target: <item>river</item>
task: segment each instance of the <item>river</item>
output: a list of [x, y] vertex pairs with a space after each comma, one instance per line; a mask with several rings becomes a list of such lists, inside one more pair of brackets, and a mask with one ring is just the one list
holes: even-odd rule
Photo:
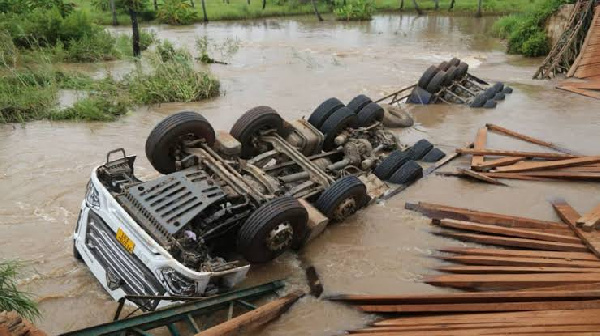
[[[201, 103], [183, 104], [165, 104], [137, 110], [113, 123], [81, 123], [38, 121], [25, 124], [0, 125], [0, 257], [21, 259], [28, 264], [20, 288], [35, 294], [44, 317], [37, 322], [42, 329], [53, 334], [110, 321], [116, 306], [84, 265], [73, 260], [71, 236], [90, 171], [104, 160], [106, 151], [123, 146], [128, 153], [139, 155], [136, 170], [144, 178], [157, 176], [143, 154], [146, 136], [155, 124], [169, 114], [184, 109], [198, 110], [218, 129], [228, 129], [243, 112], [256, 105], [270, 105], [289, 120], [308, 115], [320, 102], [334, 95], [346, 102], [361, 92], [375, 98], [415, 82], [429, 65], [457, 56], [470, 64], [472, 73], [482, 78], [509, 83], [516, 91], [492, 110], [442, 105], [412, 108], [418, 127], [398, 131], [399, 138], [409, 143], [425, 137], [446, 151], [473, 141], [477, 128], [491, 122], [557, 143], [586, 154], [596, 154], [600, 138], [600, 102], [554, 89], [556, 82], [530, 80], [540, 60], [506, 55], [500, 41], [489, 36], [494, 18], [395, 15], [378, 15], [369, 23], [316, 22], [313, 18], [276, 19], [242, 22], [222, 22], [185, 27], [152, 26], [160, 38], [166, 38], [178, 45], [193, 48], [195, 37], [207, 35], [218, 42], [233, 36], [241, 40], [241, 46], [228, 65], [211, 65], [212, 70], [222, 81], [224, 95]], [[461, 244], [431, 234], [430, 226], [425, 218], [404, 209], [404, 201], [427, 201], [545, 219], [555, 219], [547, 199], [558, 196], [564, 197], [582, 212], [600, 202], [597, 185], [590, 183], [550, 183], [509, 181], [510, 187], [499, 187], [446, 177], [429, 176], [387, 202], [370, 207], [347, 221], [330, 227], [325, 233], [297, 255], [287, 254], [268, 265], [253, 268], [244, 286], [286, 277], [292, 288], [306, 288], [301, 263], [316, 265], [327, 293], [421, 293], [443, 291], [420, 282], [440, 262], [430, 257], [437, 248]], [[303, 298], [286, 315], [263, 330], [260, 335], [331, 335], [360, 326], [372, 319], [344, 306], [311, 298]], [[78, 65], [77, 69], [100, 75], [108, 69], [112, 74], [121, 74], [131, 67], [126, 61], [102, 64]], [[490, 135], [489, 148], [535, 149], [503, 137]]]

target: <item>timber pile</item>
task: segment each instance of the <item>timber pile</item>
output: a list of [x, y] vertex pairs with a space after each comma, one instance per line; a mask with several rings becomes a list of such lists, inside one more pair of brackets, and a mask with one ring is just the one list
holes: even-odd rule
[[17, 312], [13, 311], [0, 311], [0, 336], [46, 336], [46, 333], [36, 328], [32, 323], [25, 319], [20, 316]]
[[561, 221], [545, 221], [428, 203], [406, 204], [407, 209], [418, 211], [431, 218], [437, 234], [448, 237], [489, 246], [443, 248], [438, 258], [454, 265], [436, 268], [444, 274], [426, 278], [425, 282], [436, 286], [456, 288], [469, 292], [447, 294], [374, 296], [366, 295], [338, 295], [329, 299], [353, 304], [366, 313], [385, 313], [387, 317], [362, 330], [349, 331], [353, 334], [384, 335], [495, 335], [519, 334], [524, 335], [600, 335], [600, 232], [584, 232], [576, 223], [582, 216], [564, 200], [556, 200], [551, 203]]
[[[522, 134], [494, 124], [488, 124], [478, 131], [473, 148], [458, 148], [456, 153], [473, 155], [469, 169], [460, 168], [455, 172], [437, 173], [440, 175], [466, 177], [493, 184], [507, 185], [497, 179], [514, 179], [532, 181], [600, 181], [600, 156], [583, 156], [553, 143]], [[551, 149], [556, 152], [531, 152], [508, 150], [492, 149], [486, 148], [488, 130], [494, 132]]]

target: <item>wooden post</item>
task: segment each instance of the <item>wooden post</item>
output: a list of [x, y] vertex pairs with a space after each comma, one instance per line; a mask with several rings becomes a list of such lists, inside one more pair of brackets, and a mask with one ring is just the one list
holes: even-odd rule
[[118, 25], [115, 0], [110, 0], [110, 6], [112, 14], [112, 25], [114, 26]]
[[482, 15], [482, 0], [479, 0], [478, 3], [478, 8], [476, 16], [479, 17], [483, 16]]
[[138, 26], [137, 12], [131, 7], [129, 7], [129, 14], [131, 19], [132, 25], [132, 32], [133, 56], [137, 58], [137, 57], [141, 56], [140, 42], [139, 25]]
[[206, 7], [205, 0], [201, 0], [201, 4], [203, 13], [203, 20], [204, 22], [208, 22]]
[[399, 9], [402, 10], [404, 9], [404, 0], [400, 0], [400, 5]]

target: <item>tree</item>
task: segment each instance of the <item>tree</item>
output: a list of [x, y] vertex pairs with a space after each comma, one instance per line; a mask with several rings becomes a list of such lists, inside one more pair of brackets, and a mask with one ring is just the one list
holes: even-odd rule
[[201, 4], [203, 13], [203, 18], [204, 22], [208, 22], [206, 7], [205, 0], [201, 0]]
[[315, 14], [317, 17], [319, 21], [323, 21], [323, 19], [320, 14], [317, 7], [316, 0], [311, 0], [311, 2], [313, 6]]
[[435, 5], [434, 4], [434, 9], [437, 10], [439, 9], [439, 0], [433, 0]]
[[399, 9], [402, 11], [404, 8], [404, 0], [400, 0], [400, 5]]
[[139, 27], [137, 15], [137, 12], [146, 8], [147, 0], [120, 0], [121, 4], [127, 9], [131, 20], [132, 26], [132, 39], [133, 57], [141, 57], [140, 38]]
[[110, 7], [112, 14], [112, 23], [114, 26], [118, 25], [117, 14], [115, 0], [110, 0]]
[[455, 0], [451, 0], [450, 5], [448, 9], [448, 11], [454, 10], [453, 9], [455, 4]]
[[415, 0], [413, 0], [413, 4], [418, 14], [418, 15], [422, 15], [423, 13], [419, 7], [417, 1]]
[[478, 3], [478, 8], [476, 16], [479, 17], [483, 16], [482, 15], [482, 0], [479, 0]]

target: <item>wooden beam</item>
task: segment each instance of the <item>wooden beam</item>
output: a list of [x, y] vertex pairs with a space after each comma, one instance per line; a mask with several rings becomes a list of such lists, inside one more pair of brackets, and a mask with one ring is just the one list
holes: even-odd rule
[[510, 257], [484, 256], [458, 255], [456, 256], [441, 256], [436, 258], [449, 262], [469, 265], [492, 266], [528, 267], [575, 267], [596, 268], [600, 267], [599, 261], [577, 260], [553, 259], [551, 258], [532, 258]]
[[531, 258], [545, 258], [569, 260], [577, 260], [600, 261], [597, 257], [587, 252], [565, 252], [524, 250], [518, 249], [494, 249], [474, 248], [452, 247], [439, 249], [440, 252], [453, 253], [453, 254], [477, 256], [478, 255], [483, 256], [506, 257]]
[[595, 321], [592, 324], [588, 319], [588, 323], [573, 324], [567, 321], [563, 321], [558, 325], [551, 325], [547, 324], [537, 325], [533, 322], [529, 325], [520, 325], [515, 326], [508, 323], [499, 325], [461, 326], [452, 326], [446, 327], [442, 325], [422, 327], [382, 327], [368, 328], [351, 332], [351, 334], [362, 335], [384, 335], [382, 334], [404, 336], [421, 335], [426, 334], [432, 336], [441, 336], [454, 335], [458, 336], [495, 335], [522, 335], [527, 333], [531, 333], [539, 335], [546, 335], [549, 333], [562, 333], [566, 335], [580, 335], [581, 332], [590, 333], [597, 332], [600, 328], [600, 321]]
[[583, 252], [587, 251], [587, 247], [580, 243], [580, 244], [559, 243], [555, 242], [541, 241], [532, 239], [505, 237], [480, 234], [466, 233], [458, 232], [443, 231], [434, 233], [437, 235], [452, 238], [462, 241], [466, 241], [484, 244], [500, 246], [518, 247], [523, 248], [554, 251]]
[[550, 202], [551, 203], [555, 211], [562, 221], [567, 224], [584, 243], [593, 254], [600, 259], [600, 241], [595, 240], [600, 238], [600, 235], [596, 232], [585, 232], [576, 226], [576, 221], [581, 217], [579, 213], [573, 208], [563, 199], [557, 199]]
[[[482, 128], [478, 130], [474, 143], [474, 149], [481, 150], [481, 149], [485, 149], [486, 145], [487, 137], [487, 128]], [[484, 156], [477, 155], [473, 155], [472, 157], [471, 164], [472, 167], [483, 163], [484, 159]]]
[[525, 157], [503, 157], [505, 158], [501, 158], [493, 160], [485, 161], [475, 166], [472, 166], [472, 168], [477, 170], [481, 170], [503, 166], [515, 164], [516, 163], [525, 160]]
[[420, 212], [429, 217], [439, 219], [447, 218], [461, 220], [466, 220], [486, 224], [500, 225], [500, 226], [530, 229], [537, 229], [541, 230], [550, 229], [558, 231], [562, 231], [573, 234], [565, 224], [557, 222], [539, 220], [523, 217], [506, 215], [496, 213], [486, 212], [431, 203], [421, 202], [415, 204], [406, 202], [405, 207], [406, 209]]
[[572, 155], [568, 154], [556, 153], [531, 152], [515, 151], [505, 150], [491, 149], [487, 149], [479, 150], [468, 148], [460, 148], [455, 151], [460, 154], [482, 155], [487, 156], [498, 156], [521, 157], [537, 158], [556, 159], [565, 159], [576, 158], [577, 156]]
[[304, 294], [300, 292], [294, 292], [285, 296], [270, 302], [260, 307], [199, 333], [197, 336], [229, 336], [245, 334], [277, 318], [289, 309], [289, 307], [301, 297]]
[[480, 181], [487, 183], [496, 185], [507, 186], [506, 184], [493, 178], [487, 176], [481, 173], [475, 172], [476, 171], [460, 168], [458, 168], [457, 171], [462, 176], [467, 176]]
[[549, 170], [559, 168], [583, 165], [600, 162], [600, 157], [582, 157], [562, 160], [558, 161], [544, 162], [521, 162], [514, 165], [499, 167], [492, 172], [526, 172], [540, 170]]
[[576, 221], [577, 225], [581, 227], [583, 231], [590, 232], [593, 230], [598, 228], [598, 224], [600, 224], [600, 205], [598, 205], [589, 212], [581, 217]]
[[546, 241], [567, 243], [580, 245], [583, 242], [577, 237], [557, 234], [541, 232], [530, 230], [503, 227], [494, 225], [488, 225], [465, 221], [461, 221], [449, 219], [443, 219], [441, 220], [433, 220], [432, 222], [443, 227], [461, 230], [512, 237], [534, 239]]
[[[425, 279], [425, 283], [437, 286], [468, 289], [490, 289], [503, 290], [520, 288], [543, 287], [572, 284], [586, 284], [600, 282], [600, 274], [596, 273], [578, 273], [576, 274], [550, 273], [548, 274], [536, 274], [532, 275], [526, 274], [495, 274], [491, 275], [471, 274], [461, 274], [443, 275], [435, 276]], [[593, 308], [600, 308], [599, 305]], [[562, 310], [568, 308], [558, 308]]]
[[539, 139], [522, 134], [494, 124], [489, 123], [485, 125], [489, 130], [507, 135], [527, 142], [539, 145], [545, 147], [567, 154], [578, 155], [570, 150], [556, 145], [556, 144]]
[[437, 271], [449, 273], [468, 274], [522, 274], [545, 273], [600, 273], [600, 268], [585, 268], [563, 267], [521, 267], [499, 266], [446, 266], [442, 267], [436, 268]]
[[582, 172], [572, 172], [550, 171], [540, 171], [536, 172], [510, 173], [498, 173], [494, 172], [488, 173], [481, 173], [484, 175], [491, 178], [496, 178], [515, 179], [535, 181], [554, 181], [563, 180], [596, 181], [600, 180], [600, 171], [596, 173]]

